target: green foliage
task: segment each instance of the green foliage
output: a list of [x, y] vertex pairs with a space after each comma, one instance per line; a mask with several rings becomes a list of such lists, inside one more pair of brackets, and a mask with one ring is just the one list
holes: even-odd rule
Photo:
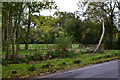
[[36, 71], [36, 67], [34, 66], [33, 66], [27, 69], [29, 70], [26, 71]]
[[[54, 15], [58, 17], [57, 23], [60, 24], [58, 25], [64, 27], [64, 23], [67, 19], [68, 20], [72, 18], [75, 18], [76, 15], [73, 13], [61, 12], [57, 11], [59, 12], [55, 12]], [[78, 17], [78, 16], [77, 15], [77, 17]]]
[[63, 61], [62, 65], [66, 65], [65, 61], [64, 63]]
[[65, 57], [66, 57], [70, 58], [78, 56], [80, 54], [73, 52], [75, 51], [67, 51], [67, 54], [66, 52]]
[[13, 63], [14, 64], [22, 64], [21, 60], [17, 59], [18, 60], [14, 60]]
[[[113, 60], [117, 58], [119, 54], [120, 52], [120, 50], [106, 50], [105, 49], [104, 54], [96, 53], [90, 53], [82, 54], [77, 57], [77, 59], [75, 58], [55, 58], [50, 60], [40, 61], [38, 62], [37, 60], [34, 64], [34, 65], [36, 69], [34, 71], [34, 68], [31, 68], [33, 65], [33, 63], [27, 64], [9, 64], [8, 66], [4, 66], [4, 64], [2, 68], [3, 73], [2, 74], [3, 78], [8, 78], [18, 76], [21, 78], [28, 78], [26, 77], [37, 75], [37, 74], [42, 75], [47, 73], [47, 72], [51, 73], [56, 71], [60, 71], [64, 69], [69, 69], [73, 68], [71, 69], [78, 67], [82, 67], [90, 64], [94, 64], [107, 61]], [[94, 58], [96, 57], [100, 57], [102, 58], [97, 60], [92, 60], [93, 56]], [[106, 56], [104, 55], [114, 55], [108, 58], [104, 57], [103, 59], [102, 56]], [[17, 73], [13, 74], [12, 75], [11, 71], [17, 71]], [[30, 69], [32, 71], [28, 71], [29, 67]], [[118, 54], [118, 55], [115, 56], [115, 54]], [[75, 64], [74, 62], [75, 60]], [[43, 66], [44, 64], [44, 68]], [[35, 72], [32, 72], [33, 71]]]
[[113, 53], [109, 54], [107, 54], [96, 56], [94, 56], [90, 59], [94, 60], [98, 60], [101, 59], [110, 58], [116, 56], [118, 56], [118, 53]]
[[12, 74], [16, 74], [18, 72], [14, 70], [13, 69]]
[[42, 54], [35, 54], [31, 55], [26, 55], [26, 59], [30, 60], [39, 61], [43, 60], [44, 58]]
[[114, 56], [120, 56], [120, 53], [114, 53]]
[[58, 36], [60, 31], [61, 33], [61, 28], [60, 30], [57, 26], [56, 28], [56, 20], [58, 20], [54, 17], [50, 16], [32, 16], [32, 20], [36, 23], [37, 27], [37, 31], [36, 29], [33, 29], [31, 36], [31, 38], [35, 38], [37, 41], [38, 42], [50, 43], [54, 43], [55, 41], [56, 33]]
[[61, 57], [61, 56], [65, 58], [70, 58], [75, 57], [81, 54], [81, 52], [77, 53], [76, 53], [73, 51], [66, 50], [66, 52], [62, 50], [56, 50], [54, 51], [48, 51], [48, 55], [49, 53], [52, 57], [53, 58]]
[[85, 51], [82, 51], [78, 52], [78, 54], [83, 54], [87, 52]]
[[84, 31], [82, 32], [83, 36], [82, 39], [82, 43], [87, 44], [93, 44], [98, 43], [100, 37], [101, 31], [101, 23], [97, 22], [98, 23], [90, 21], [86, 21], [84, 24]]
[[78, 43], [80, 43], [82, 40], [82, 32], [84, 27], [82, 26], [82, 22], [77, 16], [77, 18], [74, 16], [69, 18], [64, 22], [63, 27], [64, 25], [65, 30], [68, 34], [69, 36], [73, 36], [73, 40]]
[[2, 57], [2, 61], [1, 59], [2, 63], [1, 61], [2, 65], [7, 65], [8, 63], [8, 61], [3, 58]]
[[60, 50], [61, 48], [62, 50], [65, 49], [69, 48], [70, 44], [70, 37], [65, 36], [61, 36], [57, 38], [55, 42], [56, 48], [56, 49]]
[[48, 64], [43, 65], [43, 68], [49, 68], [53, 66], [55, 66], [50, 63], [46, 63]]
[[72, 17], [67, 17], [67, 20], [66, 18], [63, 24], [65, 31], [65, 33], [66, 31], [68, 35], [73, 37], [73, 41], [79, 43], [90, 44], [97, 43], [99, 39], [101, 31], [101, 24], [98, 22], [94, 22], [87, 20], [88, 21], [83, 21], [78, 18], [80, 17], [75, 17], [73, 14]]
[[28, 59], [24, 58], [19, 58], [21, 59], [17, 59], [22, 63], [24, 63], [28, 62]]
[[95, 56], [97, 57], [92, 57], [92, 60], [97, 60], [103, 58], [100, 56]]
[[77, 60], [73, 61], [73, 63], [77, 64], [81, 62], [80, 60]]
[[60, 53], [58, 50], [54, 50], [56, 51], [48, 51], [48, 54], [52, 56], [52, 58], [54, 58], [59, 57]]

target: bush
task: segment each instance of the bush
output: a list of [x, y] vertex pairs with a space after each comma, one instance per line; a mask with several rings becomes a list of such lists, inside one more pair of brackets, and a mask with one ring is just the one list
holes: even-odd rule
[[24, 58], [18, 58], [18, 59], [11, 62], [14, 64], [19, 64], [28, 62], [28, 59]]
[[109, 58], [113, 56], [113, 55], [108, 54], [104, 56], [107, 58]]
[[112, 55], [116, 56], [120, 56], [120, 53], [115, 53]]
[[40, 61], [44, 59], [44, 57], [40, 54], [36, 54], [32, 55], [26, 55], [26, 59], [31, 60], [37, 61], [38, 60], [39, 61], [40, 59]]
[[79, 53], [75, 53], [74, 51], [68, 51], [67, 49], [65, 53], [63, 50], [56, 50], [54, 51], [48, 51], [48, 55], [49, 54], [53, 57], [51, 58], [61, 57], [65, 57], [63, 58], [67, 57], [70, 58], [75, 57], [79, 55]]
[[59, 64], [59, 66], [63, 66], [68, 65], [64, 62], [63, 62]]
[[43, 65], [43, 68], [49, 68], [55, 65], [51, 65], [50, 63], [45, 64], [47, 65]]
[[33, 55], [26, 55], [25, 57], [27, 58], [25, 59], [32, 60], [34, 59]]
[[33, 66], [27, 69], [29, 70], [26, 71], [36, 71], [36, 67], [34, 66]]
[[74, 52], [74, 51], [67, 51], [67, 54], [66, 52], [65, 57], [72, 58], [73, 57], [75, 57], [79, 54]]
[[6, 60], [2, 58], [2, 65], [7, 65], [8, 63]]
[[20, 58], [22, 59], [18, 59], [23, 63], [29, 62], [28, 61], [28, 59], [24, 58]]
[[14, 70], [13, 69], [12, 74], [16, 74], [18, 72]]
[[92, 60], [96, 60], [104, 58], [106, 56], [96, 56], [92, 57]]
[[53, 58], [59, 57], [60, 54], [56, 51], [48, 51], [48, 54], [51, 55], [52, 59]]
[[80, 63], [82, 61], [78, 60], [74, 60], [76, 61], [73, 61], [73, 63]]
[[96, 60], [104, 58], [109, 58], [116, 55], [117, 54], [111, 54], [113, 55], [110, 54], [106, 54], [101, 56], [96, 56], [92, 57], [92, 60]]
[[48, 51], [48, 54], [52, 56], [52, 58], [61, 57], [65, 57], [66, 56], [66, 52], [65, 52], [62, 50], [56, 50], [54, 51]]
[[86, 51], [82, 51], [78, 52], [78, 54], [84, 54], [85, 52]]
[[70, 44], [69, 46], [70, 42], [70, 38], [66, 36], [61, 36], [57, 38], [55, 42], [56, 46], [55, 45], [56, 49], [61, 50], [59, 49], [66, 50], [68, 47], [69, 49]]
[[65, 61], [64, 63], [63, 61], [62, 65], [66, 65]]
[[18, 59], [16, 60], [15, 61], [14, 59], [13, 64], [22, 64], [24, 62], [22, 62]]

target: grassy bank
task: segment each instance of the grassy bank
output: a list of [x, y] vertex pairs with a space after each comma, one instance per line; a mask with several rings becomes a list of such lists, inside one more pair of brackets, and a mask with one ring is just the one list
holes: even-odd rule
[[85, 66], [90, 64], [94, 64], [103, 62], [115, 59], [119, 58], [117, 57], [120, 56], [120, 50], [105, 50], [103, 54], [97, 53], [88, 53], [82, 54], [74, 58], [56, 58], [48, 60], [38, 61], [32, 61], [28, 63], [16, 64], [11, 64], [4, 66], [3, 67], [3, 78], [20, 78], [18, 77], [22, 78], [29, 77], [33, 76], [42, 75], [58, 72], [62, 70], [67, 70], [73, 68], [77, 68]]

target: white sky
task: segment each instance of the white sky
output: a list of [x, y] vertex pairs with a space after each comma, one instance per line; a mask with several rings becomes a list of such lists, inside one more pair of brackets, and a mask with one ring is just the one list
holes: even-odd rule
[[[78, 3], [78, 0], [54, 0], [58, 7], [59, 11], [73, 12], [79, 9], [78, 8], [78, 7], [76, 3]], [[53, 13], [54, 15], [55, 10], [51, 10], [51, 12], [49, 10], [45, 10], [40, 13], [45, 16], [50, 15], [50, 12], [52, 16]]]

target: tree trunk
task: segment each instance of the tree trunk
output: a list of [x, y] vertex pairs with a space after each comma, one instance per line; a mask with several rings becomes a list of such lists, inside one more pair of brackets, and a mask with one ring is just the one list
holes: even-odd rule
[[15, 45], [16, 39], [15, 41], [15, 36], [16, 30], [14, 30], [12, 34], [12, 53], [11, 60], [14, 60], [12, 61], [16, 60], [16, 54]]
[[120, 30], [118, 33], [118, 39], [117, 43], [118, 45], [118, 49], [120, 49]]
[[5, 38], [6, 34], [5, 36], [6, 28], [5, 30], [6, 26], [5, 22], [6, 20], [4, 19], [6, 19], [4, 15], [3, 16], [4, 12], [2, 9], [2, 51], [5, 51], [5, 45], [6, 47], [5, 42], [6, 41]]
[[29, 40], [30, 28], [30, 22], [31, 24], [30, 19], [30, 7], [29, 9], [29, 13], [28, 17], [29, 15], [28, 20], [28, 24], [27, 29], [26, 38], [25, 49], [28, 49]]
[[5, 27], [5, 31], [4, 38], [4, 43], [6, 43], [2, 45], [4, 45], [6, 54], [5, 59], [8, 60], [10, 55], [9, 54], [9, 50], [7, 49], [9, 49], [8, 36], [8, 29], [7, 25], [3, 26]]
[[18, 17], [18, 22], [16, 35], [16, 56], [18, 56], [18, 52], [20, 48], [20, 43], [19, 45], [20, 41], [19, 42], [20, 34], [20, 19], [22, 11], [22, 4], [21, 4], [19, 13], [17, 14], [19, 14]]
[[79, 50], [81, 48], [81, 44], [79, 42]]
[[105, 31], [104, 23], [104, 19], [103, 21], [102, 29], [103, 27], [103, 29], [101, 37], [97, 46], [95, 50], [94, 49], [94, 53], [97, 52], [97, 51], [99, 48], [103, 39]]
[[8, 11], [5, 10], [6, 15], [5, 20], [5, 36], [4, 34], [5, 40], [5, 50], [6, 54], [5, 58], [6, 60], [10, 59], [10, 52], [9, 39], [10, 38], [9, 31], [10, 33], [9, 27], [9, 23], [10, 25], [9, 20], [9, 15]]
[[5, 50], [6, 54], [5, 58], [7, 61], [10, 57], [9, 50], [9, 42], [8, 37], [9, 39], [8, 34], [8, 27], [6, 25], [5, 37], [6, 42], [5, 40], [6, 44], [5, 42], [6, 46], [5, 44]]
[[72, 40], [70, 46], [71, 44], [71, 52], [72, 50]]
[[12, 54], [11, 59], [12, 61], [16, 60], [16, 47], [15, 49], [16, 45], [15, 47], [16, 39], [16, 31], [17, 21], [16, 19], [14, 23], [15, 25], [13, 27], [12, 23], [12, 15], [10, 15], [10, 23], [11, 33], [11, 37], [12, 49]]

